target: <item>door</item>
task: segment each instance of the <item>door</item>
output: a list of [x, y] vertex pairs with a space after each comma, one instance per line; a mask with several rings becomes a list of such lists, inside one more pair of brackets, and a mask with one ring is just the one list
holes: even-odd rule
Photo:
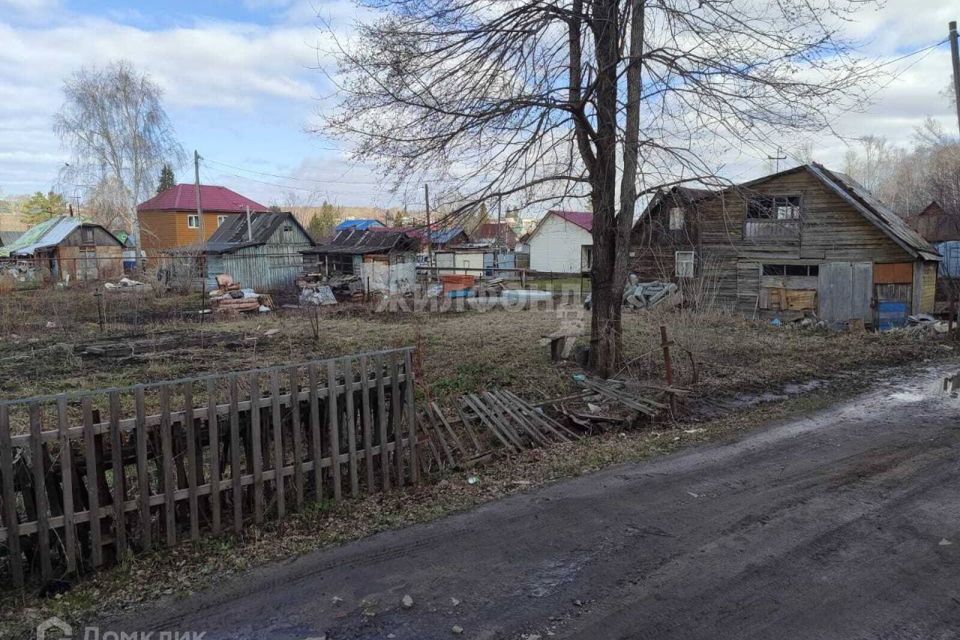
[[872, 322], [871, 300], [872, 290], [872, 263], [829, 262], [819, 265], [818, 285], [819, 317], [827, 323], [844, 322], [853, 319], [861, 319], [866, 323]]

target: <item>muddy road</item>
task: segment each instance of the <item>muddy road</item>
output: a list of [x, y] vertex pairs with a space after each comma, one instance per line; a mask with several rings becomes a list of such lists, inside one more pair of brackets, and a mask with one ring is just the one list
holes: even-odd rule
[[[807, 417], [768, 426], [734, 442], [700, 447], [646, 463], [618, 467], [520, 495], [426, 525], [385, 533], [340, 548], [319, 552], [233, 580], [210, 592], [166, 603], [120, 626], [127, 629], [206, 631], [206, 638], [387, 638], [424, 640], [438, 638], [728, 639], [941, 639], [960, 638], [960, 401], [938, 392], [942, 376], [953, 370], [940, 369], [884, 382], [868, 394]], [[400, 605], [407, 593], [414, 601], [409, 609]]]

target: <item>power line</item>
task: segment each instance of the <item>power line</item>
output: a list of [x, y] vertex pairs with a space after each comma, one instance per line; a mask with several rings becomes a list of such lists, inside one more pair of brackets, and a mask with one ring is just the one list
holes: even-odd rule
[[[345, 184], [374, 186], [383, 184], [382, 182], [376, 181], [324, 180], [318, 179], [276, 174], [249, 169], [207, 158], [204, 158], [205, 161], [227, 168], [243, 172], [282, 180], [286, 180], [298, 182], [306, 182], [329, 185], [328, 184], [338, 185]], [[273, 184], [266, 181], [265, 184]], [[243, 176], [235, 176], [237, 177], [246, 178]], [[276, 186], [284, 186], [282, 185], [273, 185]], [[251, 177], [247, 179], [253, 180]]]

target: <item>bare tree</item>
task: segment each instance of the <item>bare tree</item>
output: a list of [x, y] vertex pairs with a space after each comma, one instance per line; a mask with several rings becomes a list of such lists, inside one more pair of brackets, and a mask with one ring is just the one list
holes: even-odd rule
[[621, 298], [628, 271], [630, 234], [638, 197], [662, 185], [711, 180], [718, 172], [723, 152], [732, 148], [769, 154], [771, 136], [794, 130], [829, 130], [828, 114], [835, 106], [862, 98], [859, 83], [877, 70], [857, 62], [837, 29], [870, 1], [855, 0], [540, 0], [357, 0], [377, 16], [359, 27], [358, 36], [339, 48], [337, 82], [343, 105], [327, 122], [329, 130], [353, 141], [357, 159], [379, 161], [397, 187], [430, 177], [432, 183], [451, 180], [473, 204], [495, 197], [511, 198], [513, 206], [563, 201], [588, 205], [594, 214], [593, 231], [591, 366], [600, 374], [609, 374], [621, 357]]
[[64, 103], [54, 119], [54, 130], [71, 154], [71, 161], [61, 172], [61, 181], [73, 184], [96, 185], [96, 195], [101, 199], [109, 195], [112, 199], [110, 208], [124, 212], [123, 221], [128, 228], [135, 244], [140, 246], [140, 232], [135, 205], [153, 194], [156, 177], [165, 163], [182, 164], [183, 152], [175, 137], [173, 128], [161, 103], [161, 90], [147, 75], [139, 72], [128, 62], [118, 60], [102, 68], [96, 67], [82, 68], [67, 79], [63, 85]]

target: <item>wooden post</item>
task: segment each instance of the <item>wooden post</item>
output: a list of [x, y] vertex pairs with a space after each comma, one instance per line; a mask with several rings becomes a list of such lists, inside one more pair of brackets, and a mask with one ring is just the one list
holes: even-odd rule
[[[673, 385], [673, 372], [670, 354], [670, 347], [673, 343], [669, 340], [666, 326], [661, 324], [660, 328], [661, 342], [661, 346], [663, 350], [666, 382], [668, 387], [672, 389]], [[676, 395], [671, 391], [669, 392], [671, 413], [676, 415]]]

